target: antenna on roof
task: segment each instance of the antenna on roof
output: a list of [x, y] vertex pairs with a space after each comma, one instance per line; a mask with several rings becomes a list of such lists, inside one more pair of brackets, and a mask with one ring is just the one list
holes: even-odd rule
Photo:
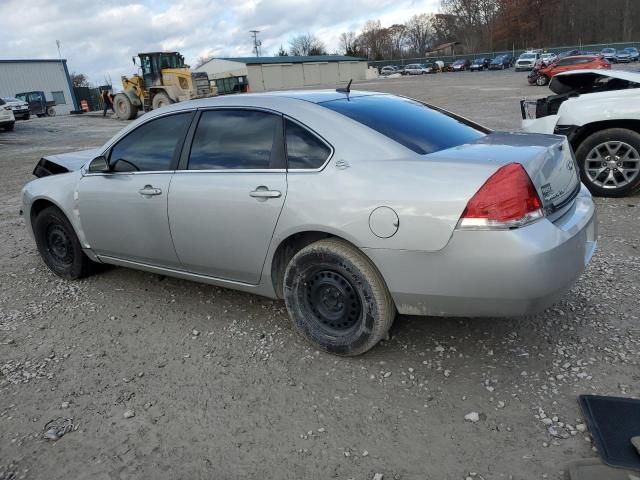
[[342, 88], [337, 88], [336, 91], [340, 93], [344, 93], [349, 94], [350, 92], [350, 88], [352, 83], [352, 79], [351, 78], [346, 87]]

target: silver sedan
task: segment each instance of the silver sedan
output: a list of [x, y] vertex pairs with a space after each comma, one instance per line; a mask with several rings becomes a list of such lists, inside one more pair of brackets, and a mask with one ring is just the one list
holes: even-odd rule
[[410, 99], [379, 93], [333, 90], [236, 95], [179, 103], [146, 114], [97, 149], [41, 158], [33, 173], [38, 177], [23, 188], [23, 214], [45, 264], [58, 275], [71, 281], [91, 273], [97, 262], [129, 267], [283, 299], [297, 329], [319, 348], [340, 355], [358, 355], [372, 348], [387, 332], [397, 312], [404, 314], [484, 317], [525, 315], [544, 309], [559, 299], [580, 275], [596, 248], [596, 217], [591, 195], [580, 183], [572, 151], [564, 136], [493, 132], [456, 115]]

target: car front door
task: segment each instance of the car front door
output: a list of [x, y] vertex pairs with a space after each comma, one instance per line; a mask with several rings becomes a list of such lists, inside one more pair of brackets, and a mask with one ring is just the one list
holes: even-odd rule
[[193, 134], [190, 152], [184, 152], [180, 162], [180, 169], [174, 174], [169, 193], [169, 220], [174, 245], [184, 269], [194, 273], [250, 284], [258, 283], [276, 224], [285, 200], [287, 189], [282, 116], [273, 112], [251, 109], [227, 108], [202, 111]]
[[172, 243], [167, 214], [167, 202], [172, 175], [177, 165], [183, 141], [195, 112], [191, 111], [163, 116], [144, 123], [121, 139], [107, 151], [110, 168], [109, 173], [86, 173], [81, 179], [78, 191], [78, 203], [82, 228], [92, 249], [97, 255], [164, 267], [179, 267], [180, 263]]

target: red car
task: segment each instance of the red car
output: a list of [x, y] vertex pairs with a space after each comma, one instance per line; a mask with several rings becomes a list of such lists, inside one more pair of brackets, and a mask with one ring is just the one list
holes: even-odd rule
[[610, 63], [600, 55], [577, 55], [563, 58], [547, 66], [536, 68], [529, 74], [528, 79], [529, 83], [541, 86], [548, 84], [551, 78], [559, 73], [572, 70], [593, 69], [611, 69]]

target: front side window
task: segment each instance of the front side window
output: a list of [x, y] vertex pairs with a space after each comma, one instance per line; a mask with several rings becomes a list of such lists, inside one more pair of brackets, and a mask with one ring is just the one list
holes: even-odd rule
[[419, 154], [428, 154], [478, 140], [490, 131], [463, 119], [410, 99], [382, 94], [377, 94], [320, 102], [319, 105], [344, 115], [370, 128]]
[[113, 171], [120, 172], [151, 171], [164, 171], [173, 169], [173, 161], [185, 132], [188, 127], [192, 112], [188, 112], [163, 117], [149, 121], [140, 126], [117, 143], [111, 150], [109, 161]]
[[194, 137], [189, 158], [188, 170], [256, 169], [266, 169], [270, 167], [273, 148], [282, 121], [281, 116], [261, 111], [247, 110], [220, 109], [202, 112]]
[[294, 122], [286, 119], [285, 126], [285, 133], [288, 169], [318, 169], [323, 165], [331, 153], [331, 149], [321, 140], [315, 135], [305, 128]]

